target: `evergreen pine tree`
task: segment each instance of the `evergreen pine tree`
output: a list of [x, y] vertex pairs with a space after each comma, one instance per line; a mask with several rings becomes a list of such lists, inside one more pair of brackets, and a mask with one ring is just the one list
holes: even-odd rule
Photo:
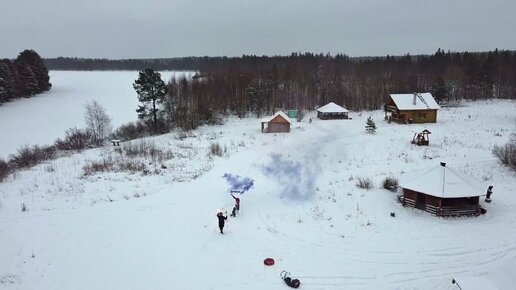
[[26, 63], [30, 67], [38, 84], [38, 88], [37, 93], [43, 92], [44, 91], [48, 91], [51, 87], [48, 69], [41, 58], [38, 53], [33, 50], [24, 50], [18, 55], [17, 60]]
[[14, 79], [11, 72], [10, 66], [8, 64], [11, 62], [8, 60], [0, 60], [0, 103], [3, 103], [8, 101], [14, 98], [15, 96], [15, 88]]
[[139, 76], [133, 85], [134, 88], [138, 95], [138, 99], [141, 104], [136, 111], [138, 115], [138, 118], [151, 121], [153, 126], [153, 131], [156, 132], [158, 128], [158, 119], [159, 105], [164, 101], [164, 97], [167, 93], [167, 87], [161, 77], [160, 73], [152, 69], [148, 68], [139, 72]]
[[18, 86], [20, 82], [18, 73], [15, 67], [14, 62], [8, 59], [2, 59], [4, 60], [0, 60], [8, 69], [8, 73], [6, 74], [10, 74], [10, 83], [9, 87], [10, 91], [9, 96], [9, 100], [11, 100], [20, 97], [17, 90]]
[[366, 132], [371, 134], [375, 133], [377, 128], [375, 123], [372, 119], [372, 117], [368, 117], [367, 121], [366, 122], [366, 127], [365, 125]]
[[16, 90], [19, 97], [24, 97], [31, 96], [39, 92], [38, 83], [33, 72], [30, 67], [27, 63], [20, 61], [16, 60], [12, 63], [14, 64], [14, 68], [18, 74], [18, 78], [16, 84]]

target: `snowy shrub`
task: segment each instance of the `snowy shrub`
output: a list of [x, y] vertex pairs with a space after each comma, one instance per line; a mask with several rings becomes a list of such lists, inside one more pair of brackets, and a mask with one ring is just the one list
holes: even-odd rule
[[497, 146], [496, 144], [492, 150], [493, 155], [499, 159], [501, 163], [512, 168], [514, 170], [516, 170], [516, 139], [514, 138], [506, 144], [502, 146]]
[[389, 176], [391, 177], [386, 177], [384, 181], [383, 182], [383, 188], [384, 188], [390, 191], [394, 192], [397, 190], [398, 186], [398, 181], [396, 178]]
[[41, 146], [36, 145], [32, 147], [26, 145], [18, 149], [17, 154], [11, 155], [9, 160], [10, 166], [14, 169], [20, 169], [29, 168], [38, 164], [46, 160], [52, 159], [56, 157], [56, 148], [53, 146]]
[[356, 186], [360, 188], [369, 190], [369, 189], [373, 188], [373, 183], [371, 179], [367, 178], [359, 178], [358, 177]]
[[136, 172], [149, 173], [145, 165], [142, 161], [128, 160], [120, 159], [114, 160], [110, 158], [105, 158], [100, 161], [93, 161], [83, 167], [83, 175], [86, 176], [94, 175], [98, 172], [118, 172], [127, 171], [135, 173]]
[[210, 147], [210, 153], [211, 155], [222, 156], [224, 155], [224, 151], [221, 145], [217, 142], [218, 143], [212, 143]]
[[171, 150], [163, 151], [157, 147], [154, 141], [149, 141], [145, 139], [141, 139], [136, 142], [125, 143], [122, 148], [122, 152], [127, 156], [132, 158], [136, 157], [140, 157], [149, 158], [155, 161], [159, 161], [160, 162], [164, 160], [168, 160], [173, 158], [173, 154]]
[[1, 182], [9, 175], [10, 171], [9, 163], [5, 161], [6, 160], [0, 158], [0, 182]]
[[131, 140], [141, 138], [147, 136], [148, 136], [145, 124], [141, 122], [130, 122], [120, 126], [120, 127], [115, 130], [112, 136], [112, 138], [116, 139], [125, 140]]
[[49, 165], [45, 166], [45, 171], [49, 173], [54, 172], [55, 172], [55, 168], [54, 165]]
[[114, 165], [114, 163], [112, 159], [106, 159], [106, 158], [101, 161], [93, 161], [89, 164], [85, 165], [83, 168], [83, 173], [85, 176], [92, 175], [98, 172], [104, 172], [113, 171]]
[[89, 131], [80, 129], [74, 127], [66, 130], [64, 140], [58, 139], [56, 140], [55, 145], [58, 149], [63, 150], [83, 150], [83, 149], [95, 147], [95, 144], [92, 135]]
[[149, 172], [146, 168], [145, 164], [143, 162], [135, 161], [128, 161], [127, 160], [117, 163], [118, 167], [120, 171], [127, 171], [135, 173], [136, 172], [141, 172], [145, 174], [149, 173]]
[[209, 125], [223, 125], [224, 123], [224, 116], [221, 114], [214, 113], [216, 114], [212, 114], [210, 118], [208, 118], [206, 123]]
[[[178, 132], [175, 138], [177, 140], [183, 140], [187, 138], [194, 138], [197, 136], [190, 131], [184, 130], [182, 130]], [[219, 133], [222, 134], [222, 133], [223, 132]]]

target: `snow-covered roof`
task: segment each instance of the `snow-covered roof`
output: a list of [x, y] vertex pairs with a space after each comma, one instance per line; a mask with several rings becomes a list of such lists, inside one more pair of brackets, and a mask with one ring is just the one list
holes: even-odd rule
[[396, 105], [399, 110], [419, 110], [436, 109], [440, 109], [440, 106], [436, 102], [431, 93], [416, 93], [416, 101], [414, 105], [414, 94], [390, 94], [390, 96]]
[[403, 174], [400, 180], [400, 187], [437, 197], [448, 198], [472, 197], [482, 195], [483, 191], [481, 184], [472, 177], [466, 175], [454, 169], [447, 166], [438, 165], [433, 167]]
[[329, 103], [317, 109], [318, 112], [325, 113], [345, 113], [349, 112], [348, 110], [332, 102]]
[[504, 262], [499, 266], [494, 269], [491, 269], [486, 275], [482, 276], [462, 276], [454, 277], [455, 282], [459, 285], [461, 290], [514, 290], [516, 283], [516, 256]]
[[262, 119], [262, 122], [269, 122], [271, 121], [278, 116], [280, 116], [284, 118], [284, 119], [290, 123], [292, 123], [289, 117], [283, 112], [282, 111], [278, 111], [276, 114], [271, 117], [269, 117]]

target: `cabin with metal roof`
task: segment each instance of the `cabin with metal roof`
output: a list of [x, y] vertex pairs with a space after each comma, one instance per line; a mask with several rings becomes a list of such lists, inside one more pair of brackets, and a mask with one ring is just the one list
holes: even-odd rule
[[414, 93], [412, 94], [390, 94], [388, 100], [384, 106], [385, 114], [385, 119], [390, 122], [393, 121], [400, 123], [435, 123], [437, 120], [437, 111], [441, 108], [430, 93]]

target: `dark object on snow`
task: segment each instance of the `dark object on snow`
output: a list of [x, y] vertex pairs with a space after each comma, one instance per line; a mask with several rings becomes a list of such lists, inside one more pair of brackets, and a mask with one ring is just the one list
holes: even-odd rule
[[270, 266], [274, 265], [275, 262], [273, 258], [268, 258], [264, 259], [264, 264], [268, 266]]
[[482, 214], [484, 214], [488, 211], [486, 209], [482, 208], [480, 208], [480, 213]]
[[219, 228], [220, 229], [220, 233], [223, 234], [223, 230], [225, 222], [226, 219], [227, 221], [227, 216], [226, 216], [221, 212], [220, 211], [217, 215]]
[[492, 194], [492, 190], [493, 186], [491, 185], [490, 185], [487, 190], [485, 201], [485, 202], [489, 202], [487, 203], [491, 202], [491, 198], [490, 198]]
[[391, 212], [390, 215], [391, 217], [395, 217], [395, 213], [393, 212]]
[[289, 277], [290, 273], [284, 270], [284, 271], [281, 272], [280, 276], [284, 281], [287, 285], [293, 288], [298, 288], [300, 285], [300, 280], [298, 279], [293, 279]]
[[236, 207], [237, 206], [233, 207], [232, 212], [230, 216], [232, 217], [236, 217], [236, 209], [237, 211]]

